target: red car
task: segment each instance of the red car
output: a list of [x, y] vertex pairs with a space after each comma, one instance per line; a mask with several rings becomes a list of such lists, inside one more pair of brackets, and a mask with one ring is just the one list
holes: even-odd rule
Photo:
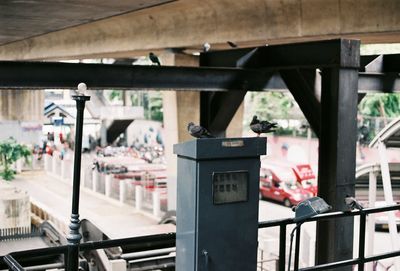
[[291, 167], [267, 164], [263, 164], [260, 170], [260, 199], [269, 199], [281, 202], [288, 207], [296, 205], [300, 202], [313, 196], [311, 192], [306, 191], [300, 184], [297, 179]]

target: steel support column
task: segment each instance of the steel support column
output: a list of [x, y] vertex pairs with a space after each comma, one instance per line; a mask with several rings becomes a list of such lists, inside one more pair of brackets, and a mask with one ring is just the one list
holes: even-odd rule
[[[341, 211], [346, 209], [344, 199], [346, 195], [354, 195], [355, 191], [355, 172], [357, 116], [357, 104], [358, 70], [354, 67], [359, 58], [357, 55], [353, 55], [352, 59], [347, 59], [354, 62], [354, 66], [350, 67], [327, 68], [322, 70], [321, 122], [319, 150], [319, 176], [318, 178], [319, 196], [325, 199], [332, 206], [335, 211]], [[353, 218], [348, 217], [332, 221], [320, 221], [317, 225], [317, 233], [316, 262], [319, 264], [348, 259], [352, 259], [353, 245]], [[346, 49], [353, 51], [355, 50], [359, 51], [359, 43], [353, 41], [351, 47]], [[343, 267], [339, 270], [352, 270], [352, 267]]]

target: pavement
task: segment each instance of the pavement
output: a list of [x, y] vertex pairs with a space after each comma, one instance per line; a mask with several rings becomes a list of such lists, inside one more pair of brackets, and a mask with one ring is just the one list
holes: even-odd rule
[[[79, 209], [80, 219], [88, 219], [109, 237], [113, 239], [175, 231], [174, 225], [157, 225], [157, 220], [138, 211], [132, 206], [122, 204], [117, 201], [108, 199], [104, 196], [96, 194], [86, 189], [82, 188], [80, 194], [80, 200]], [[21, 189], [28, 191], [32, 201], [46, 210], [51, 215], [68, 225], [70, 219], [72, 195], [72, 185], [52, 176], [48, 175], [42, 171], [29, 171], [18, 175], [9, 185], [15, 186]]]

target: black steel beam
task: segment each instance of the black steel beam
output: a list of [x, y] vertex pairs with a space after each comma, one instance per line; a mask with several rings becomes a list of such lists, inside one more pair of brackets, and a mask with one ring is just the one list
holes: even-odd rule
[[225, 132], [234, 115], [241, 104], [247, 91], [236, 91], [234, 92], [204, 92], [200, 94], [200, 124], [208, 129], [213, 136], [223, 137], [225, 136]]
[[[0, 61], [0, 89], [22, 88], [29, 89], [58, 88], [75, 88], [81, 82], [85, 82], [90, 89], [104, 89], [108, 88], [127, 89], [191, 90], [208, 91], [243, 90], [258, 91], [276, 90], [286, 91], [287, 87], [280, 76], [275, 73], [271, 78], [269, 73], [255, 70], [234, 68], [176, 67], [138, 66], [95, 64], [69, 63], [35, 62], [22, 62]], [[400, 92], [400, 78], [398, 73], [373, 73], [359, 72], [359, 92]]]
[[360, 58], [361, 64], [360, 71], [362, 72], [366, 72], [389, 73], [400, 73], [400, 54], [388, 54], [384, 55], [373, 55], [361, 56], [361, 60]]
[[246, 48], [207, 52], [201, 54], [201, 61], [202, 65], [207, 66], [231, 67], [236, 66], [247, 68], [263, 68], [275, 70], [299, 68], [311, 68], [338, 67], [359, 68], [359, 52], [352, 51], [353, 45], [360, 42], [356, 40], [338, 39], [333, 40], [317, 41], [309, 42], [267, 46], [252, 48]]
[[269, 87], [266, 78], [270, 74], [262, 71], [227, 68], [182, 67], [162, 66], [145, 66], [69, 63], [39, 62], [22, 62], [0, 61], [0, 88], [4, 88], [8, 89], [13, 88], [39, 89], [52, 88], [75, 88], [81, 82], [85, 82], [89, 89], [105, 89], [109, 88], [128, 89], [195, 90], [222, 91], [229, 90], [262, 90]]
[[388, 55], [383, 55], [383, 72], [393, 72], [400, 73], [400, 54], [386, 54]]
[[358, 88], [359, 92], [363, 93], [370, 92], [383, 92], [385, 93], [400, 92], [400, 77], [398, 73], [375, 73], [359, 72], [359, 79]]
[[[319, 159], [318, 192], [319, 196], [323, 198], [337, 211], [343, 211], [347, 209], [344, 199], [347, 195], [354, 195], [355, 191], [355, 171], [357, 116], [357, 103], [358, 97], [357, 93], [358, 73], [358, 69], [334, 68], [322, 69], [321, 123], [319, 145]], [[353, 243], [353, 218], [344, 218], [333, 221], [321, 221], [317, 223], [317, 264], [323, 264], [328, 262], [345, 260], [352, 257]], [[339, 270], [352, 270], [351, 267], [343, 267]]]
[[315, 70], [306, 70], [294, 69], [292, 70], [282, 70], [280, 74], [293, 96], [316, 135], [319, 137], [320, 133], [321, 106], [315, 95], [314, 85], [315, 83]]

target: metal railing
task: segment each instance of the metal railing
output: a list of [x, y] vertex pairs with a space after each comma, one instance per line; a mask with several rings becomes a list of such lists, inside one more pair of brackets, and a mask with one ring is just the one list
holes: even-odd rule
[[[299, 269], [298, 264], [299, 244], [300, 230], [296, 238], [295, 255], [294, 270], [308, 271], [315, 270], [327, 270], [347, 266], [358, 265], [358, 270], [364, 270], [364, 265], [367, 263], [384, 259], [400, 256], [400, 251], [389, 252], [366, 257], [365, 254], [365, 227], [367, 215], [377, 213], [400, 210], [400, 205], [393, 205], [379, 208], [367, 208], [360, 211], [344, 212], [334, 212], [319, 215], [306, 220], [305, 222], [309, 222], [348, 217], [360, 216], [359, 235], [358, 258], [323, 264]], [[79, 251], [82, 252], [99, 249], [124, 246], [128, 245], [135, 251], [150, 250], [175, 247], [176, 233], [163, 234], [101, 241], [83, 243], [79, 245]], [[21, 271], [25, 269], [19, 264], [18, 260], [44, 254], [49, 255], [64, 255], [64, 265], [67, 266], [68, 258], [68, 246], [59, 246], [55, 247], [14, 252], [0, 258], [0, 269], [4, 267], [3, 261], [11, 270]], [[279, 250], [279, 258], [278, 271], [284, 271], [286, 266], [286, 241], [287, 225], [296, 224], [292, 219], [283, 219], [258, 223], [260, 228], [280, 227]]]
[[[400, 205], [394, 205], [378, 208], [366, 208], [360, 211], [338, 212], [334, 212], [323, 214], [308, 219], [304, 222], [308, 222], [349, 217], [360, 216], [359, 231], [358, 258], [351, 259], [335, 262], [317, 265], [315, 266], [298, 269], [299, 262], [300, 236], [300, 229], [299, 227], [296, 233], [295, 254], [294, 270], [308, 271], [315, 270], [329, 270], [335, 268], [347, 266], [358, 265], [358, 270], [360, 271], [364, 270], [365, 263], [400, 256], [400, 251], [389, 252], [367, 257], [365, 255], [365, 240], [366, 218], [369, 214], [377, 213], [400, 210]], [[259, 223], [259, 228], [280, 227], [279, 248], [279, 271], [285, 271], [286, 261], [286, 238], [287, 226], [291, 224], [297, 224], [291, 219], [285, 219], [281, 220], [269, 221]]]

